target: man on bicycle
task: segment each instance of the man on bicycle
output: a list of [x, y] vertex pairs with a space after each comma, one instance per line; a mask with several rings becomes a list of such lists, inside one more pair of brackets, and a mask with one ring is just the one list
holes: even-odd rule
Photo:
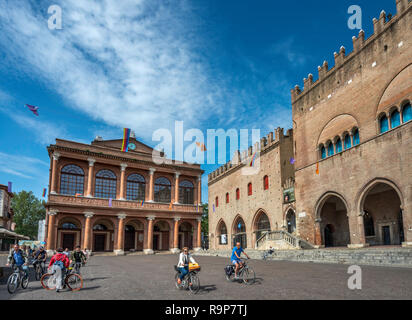
[[242, 253], [249, 259], [251, 258], [246, 254], [241, 246], [240, 242], [237, 242], [235, 247], [233, 249], [231, 257], [231, 261], [234, 266], [235, 264], [235, 278], [233, 279], [238, 279], [238, 272], [241, 267], [243, 267], [243, 264], [240, 257]]
[[[180, 285], [185, 276], [189, 273], [189, 261], [194, 264], [196, 264], [196, 262], [189, 252], [188, 248], [186, 246], [184, 249], [183, 247], [183, 251], [179, 256], [179, 261], [177, 266], [180, 272], [180, 275], [178, 280], [178, 284]], [[192, 286], [192, 283], [189, 283], [189, 286]]]
[[87, 260], [87, 259], [84, 253], [81, 251], [80, 246], [76, 246], [75, 250], [72, 253], [70, 259], [70, 264], [76, 265], [77, 263], [78, 265], [78, 272], [80, 272], [80, 266], [85, 264]]
[[45, 251], [43, 246], [41, 246], [40, 245], [39, 250], [36, 251], [34, 255], [34, 260], [33, 265], [35, 269], [36, 267], [36, 266], [39, 262], [43, 272], [45, 269], [45, 265], [47, 258], [47, 252]]
[[13, 249], [10, 252], [8, 256], [8, 264], [5, 265], [8, 266], [16, 266], [20, 269], [23, 269], [25, 276], [29, 277], [28, 270], [28, 266], [27, 268], [28, 263], [28, 259], [26, 253], [22, 250], [21, 250], [19, 245], [15, 244]]

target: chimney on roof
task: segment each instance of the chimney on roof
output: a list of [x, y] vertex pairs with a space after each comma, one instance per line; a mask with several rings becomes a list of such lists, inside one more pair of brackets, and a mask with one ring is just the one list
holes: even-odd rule
[[100, 136], [96, 136], [95, 139], [95, 141], [103, 141], [103, 138]]

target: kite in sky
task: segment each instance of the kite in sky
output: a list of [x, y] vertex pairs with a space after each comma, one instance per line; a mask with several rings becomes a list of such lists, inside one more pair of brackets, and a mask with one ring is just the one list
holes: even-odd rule
[[204, 143], [196, 142], [197, 147], [199, 147], [202, 152], [203, 152], [207, 151], [206, 147]]
[[27, 104], [26, 105], [29, 109], [34, 115], [39, 116], [38, 109], [39, 109], [38, 107]]

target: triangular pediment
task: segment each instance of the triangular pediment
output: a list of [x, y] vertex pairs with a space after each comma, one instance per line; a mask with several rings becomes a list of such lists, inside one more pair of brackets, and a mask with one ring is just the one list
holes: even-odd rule
[[[133, 153], [133, 152], [138, 153], [152, 154], [153, 150], [154, 149], [150, 147], [139, 141], [134, 138], [131, 137], [129, 140], [129, 148], [128, 152]], [[123, 139], [116, 139], [114, 140], [96, 140], [92, 142], [92, 145], [103, 147], [106, 147], [116, 149], [120, 151], [122, 147], [123, 141]]]

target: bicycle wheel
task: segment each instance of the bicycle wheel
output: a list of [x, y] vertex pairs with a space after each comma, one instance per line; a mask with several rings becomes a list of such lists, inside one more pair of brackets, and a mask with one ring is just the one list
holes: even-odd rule
[[255, 273], [253, 269], [249, 267], [248, 267], [244, 269], [243, 269], [241, 273], [241, 278], [245, 284], [250, 285], [252, 285], [255, 281]]
[[189, 284], [189, 290], [192, 292], [190, 293], [197, 294], [199, 292], [200, 288], [200, 281], [197, 275], [195, 274], [190, 274], [188, 279], [189, 281], [192, 285]]
[[41, 278], [43, 274], [42, 273], [41, 266], [36, 265], [35, 273], [35, 277], [36, 281], [39, 281]]
[[19, 276], [15, 273], [13, 273], [13, 274], [9, 276], [7, 283], [7, 288], [9, 293], [12, 294], [16, 291], [19, 284], [18, 277]]
[[66, 277], [66, 281], [65, 281], [68, 287], [73, 291], [79, 291], [83, 286], [83, 281], [82, 277], [78, 274], [74, 274], [74, 273]]
[[23, 289], [27, 289], [29, 282], [29, 277], [28, 275], [24, 275], [21, 282], [21, 286]]
[[52, 274], [47, 273], [42, 276], [40, 281], [43, 288], [47, 290], [55, 290], [56, 288], [57, 281], [56, 277]]
[[234, 282], [234, 280], [235, 274], [234, 269], [230, 275], [227, 275], [227, 273], [225, 273], [226, 280], [230, 282]]
[[175, 279], [175, 285], [178, 290], [182, 290], [185, 288], [181, 285], [183, 284], [178, 284], [178, 280], [180, 275], [179, 271], [177, 274], [176, 272]]

